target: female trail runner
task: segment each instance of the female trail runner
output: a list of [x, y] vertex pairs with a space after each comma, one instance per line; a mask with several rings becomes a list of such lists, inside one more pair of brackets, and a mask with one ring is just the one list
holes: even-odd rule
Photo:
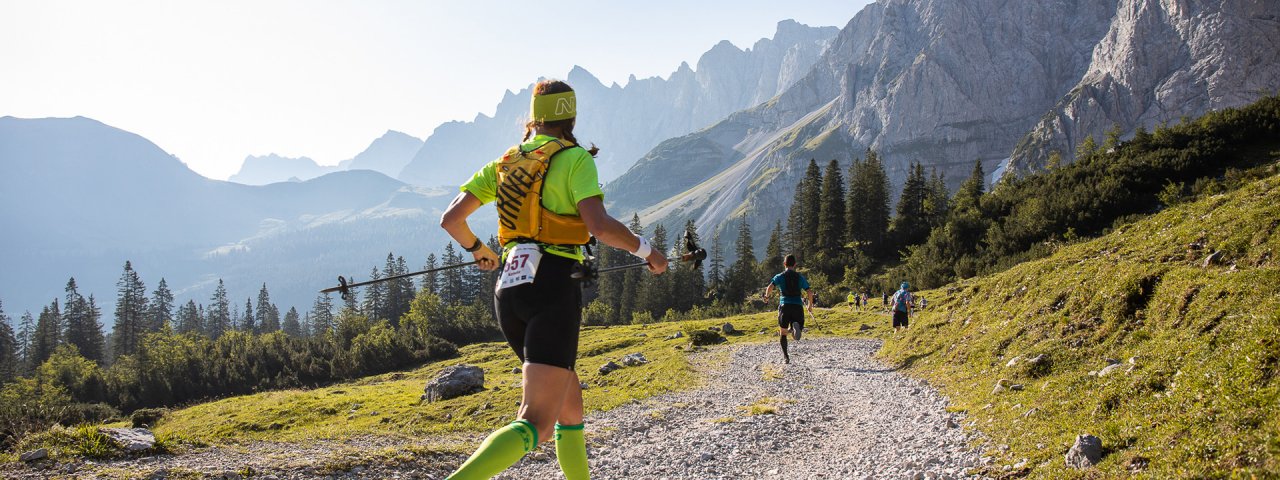
[[[581, 148], [573, 134], [576, 116], [576, 97], [569, 85], [561, 81], [546, 80], [534, 85], [530, 117], [521, 143], [474, 174], [441, 217], [441, 226], [473, 256], [483, 271], [502, 267], [494, 299], [496, 315], [506, 339], [523, 363], [523, 396], [516, 420], [490, 434], [472, 456], [448, 478], [458, 480], [487, 479], [502, 472], [555, 433], [557, 459], [567, 480], [589, 479], [583, 427], [583, 402], [579, 379], [574, 370], [579, 336], [581, 289], [570, 274], [583, 259], [580, 247], [593, 235], [600, 241], [644, 259], [653, 275], [666, 271], [666, 253], [653, 250], [645, 238], [637, 236], [605, 211], [594, 158], [597, 148]], [[499, 239], [503, 247], [501, 258], [473, 233], [466, 218], [484, 204], [495, 201], [499, 216]]]

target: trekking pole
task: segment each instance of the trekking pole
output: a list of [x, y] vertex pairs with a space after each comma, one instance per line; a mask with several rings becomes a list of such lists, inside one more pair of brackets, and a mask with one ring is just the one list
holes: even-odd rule
[[[697, 251], [683, 254], [677, 257], [668, 257], [668, 262], [685, 262], [692, 261], [699, 262], [706, 258], [706, 252], [700, 249]], [[631, 264], [602, 268], [596, 271], [597, 274], [630, 269], [648, 266], [648, 262], [640, 262]]]
[[379, 279], [349, 284], [343, 276], [338, 276], [339, 285], [321, 290], [320, 293], [325, 293], [340, 292], [344, 299], [348, 297], [352, 288], [394, 280], [414, 276], [438, 272], [476, 264], [477, 260], [468, 262], [440, 267], [417, 272], [407, 273]]
[[[707, 258], [707, 252], [695, 243], [692, 236], [692, 232], [686, 231], [684, 237], [684, 247], [687, 252], [677, 257], [668, 257], [668, 261], [688, 262], [692, 261], [695, 269], [700, 268], [703, 260]], [[599, 269], [593, 268], [586, 269], [582, 271], [576, 271], [570, 276], [575, 279], [593, 278], [601, 273], [605, 273], [625, 270], [647, 266], [649, 262], [639, 262], [631, 264], [603, 268]]]

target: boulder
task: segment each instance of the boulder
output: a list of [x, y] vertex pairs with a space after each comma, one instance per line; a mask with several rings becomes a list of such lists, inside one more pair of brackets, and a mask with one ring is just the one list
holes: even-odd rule
[[991, 393], [994, 395], [1001, 393], [1007, 390], [1011, 386], [1011, 382], [1006, 379], [1000, 379], [996, 384], [993, 389]]
[[872, 327], [866, 324], [861, 324], [859, 328], [859, 331], [865, 331], [870, 330], [874, 327]]
[[622, 366], [612, 361], [610, 361], [599, 368], [598, 372], [602, 375], [607, 374], [615, 370], [622, 368]]
[[1103, 377], [1120, 368], [1121, 364], [1117, 363], [1109, 365], [1098, 372], [1097, 375], [1099, 377]]
[[737, 332], [736, 328], [730, 323], [725, 322], [721, 327], [722, 332], [726, 334], [732, 334]]
[[103, 428], [98, 431], [127, 452], [136, 452], [151, 449], [155, 443], [155, 438], [153, 434], [150, 430], [143, 428]]
[[1214, 251], [1203, 260], [1202, 264], [1202, 268], [1207, 268], [1220, 262], [1223, 254], [1219, 251]]
[[1019, 362], [1023, 360], [1023, 356], [1015, 356], [1007, 362], [1006, 367], [1012, 367], [1016, 366]]
[[428, 382], [425, 388], [425, 399], [430, 402], [449, 399], [473, 393], [483, 389], [484, 381], [484, 373], [482, 369], [476, 366], [463, 364], [447, 367], [440, 372], [435, 379]]
[[1085, 434], [1077, 437], [1075, 443], [1065, 455], [1065, 462], [1070, 467], [1078, 469], [1084, 469], [1089, 468], [1098, 463], [1102, 457], [1102, 444], [1100, 439], [1094, 436]]
[[44, 448], [38, 449], [22, 453], [19, 457], [19, 460], [23, 462], [31, 462], [47, 458], [48, 456], [48, 451]]
[[621, 361], [624, 366], [631, 367], [639, 366], [645, 364], [649, 362], [645, 356], [641, 353], [636, 353], [630, 354], [623, 357]]

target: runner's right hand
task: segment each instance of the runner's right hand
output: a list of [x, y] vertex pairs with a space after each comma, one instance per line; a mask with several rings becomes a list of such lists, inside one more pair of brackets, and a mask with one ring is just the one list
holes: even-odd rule
[[473, 257], [477, 263], [477, 267], [484, 271], [491, 271], [497, 268], [499, 264], [499, 258], [487, 244], [482, 246], [479, 250], [472, 252]]
[[651, 273], [655, 275], [661, 274], [667, 270], [668, 261], [664, 254], [657, 249], [654, 249], [645, 260], [648, 262], [648, 268]]

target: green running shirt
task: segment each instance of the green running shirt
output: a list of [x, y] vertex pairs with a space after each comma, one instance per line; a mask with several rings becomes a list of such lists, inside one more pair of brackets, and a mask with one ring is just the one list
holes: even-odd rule
[[[598, 171], [593, 157], [583, 148], [571, 148], [554, 155], [544, 181], [542, 203], [543, 207], [555, 213], [565, 215], [579, 215], [577, 204], [583, 199], [604, 195], [598, 181]], [[485, 204], [496, 201], [497, 179], [496, 165], [501, 159], [495, 159], [477, 171], [469, 181], [460, 187], [461, 191], [469, 192]], [[584, 259], [580, 247], [543, 244], [543, 250], [549, 253], [579, 261]], [[520, 145], [527, 152], [557, 138], [545, 135], [537, 135]], [[504, 249], [511, 247], [515, 243], [511, 241]]]

